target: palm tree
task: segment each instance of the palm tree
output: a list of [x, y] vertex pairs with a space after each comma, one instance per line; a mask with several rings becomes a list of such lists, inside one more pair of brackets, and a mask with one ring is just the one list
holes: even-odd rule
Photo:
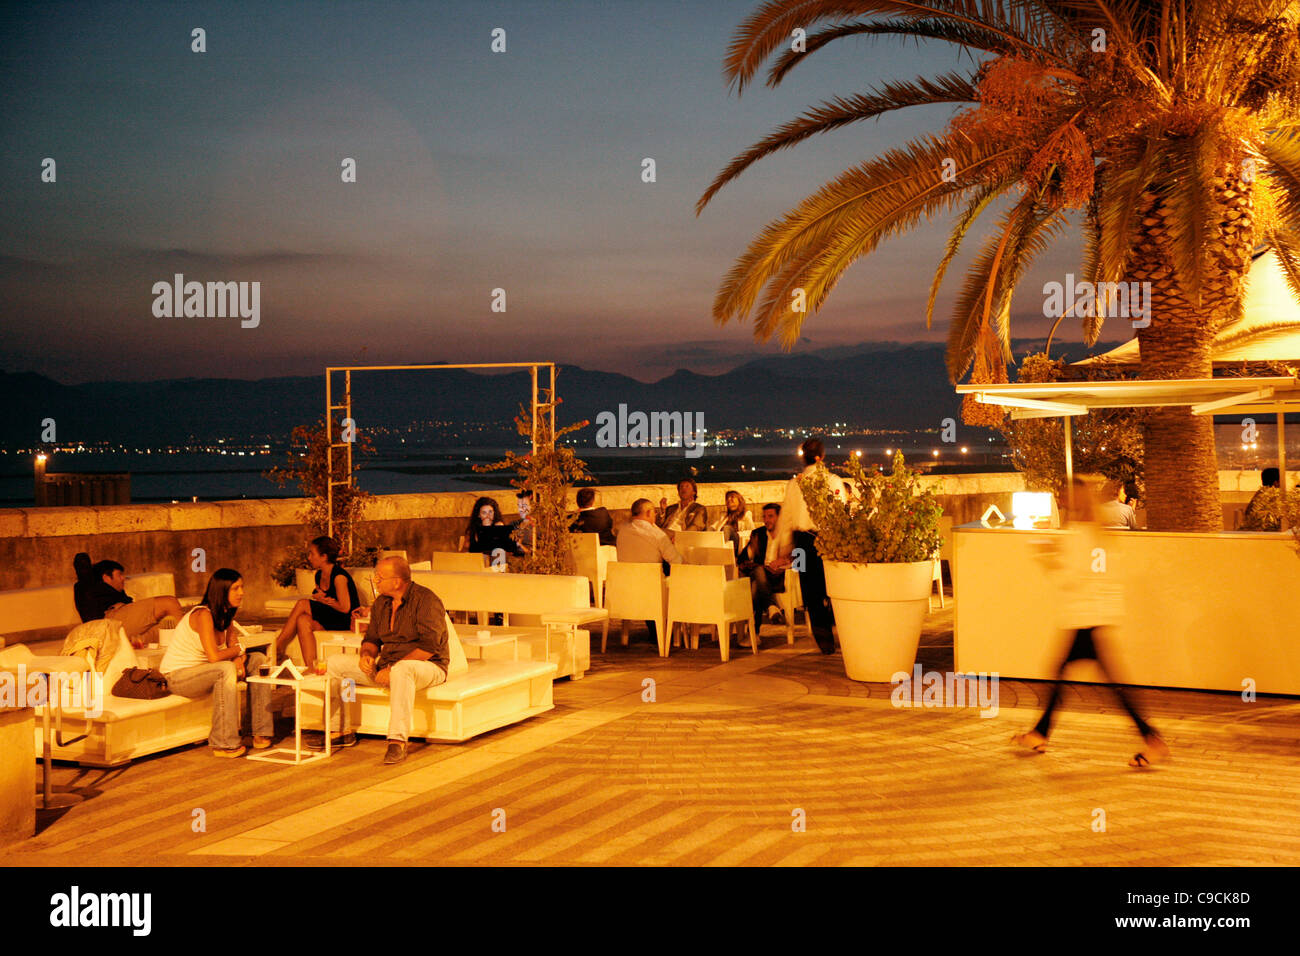
[[[1261, 246], [1278, 250], [1295, 295], [1300, 290], [1300, 2], [1280, 0], [768, 0], [737, 29], [725, 60], [725, 76], [741, 92], [770, 58], [767, 85], [775, 87], [808, 55], [845, 36], [945, 41], [975, 56], [971, 70], [893, 83], [819, 104], [742, 152], [720, 173], [698, 202], [697, 213], [727, 184], [760, 158], [826, 131], [910, 107], [947, 103], [959, 107], [943, 132], [921, 137], [846, 171], [761, 231], [725, 277], [714, 302], [718, 323], [754, 317], [756, 339], [794, 345], [808, 310], [818, 311], [851, 262], [927, 218], [955, 211], [955, 223], [933, 279], [926, 316], [928, 326], [945, 271], [982, 212], [1000, 208], [996, 230], [983, 244], [963, 280], [949, 328], [947, 362], [950, 380], [1005, 381], [1010, 354], [1010, 297], [1029, 262], [1067, 228], [1084, 228], [1083, 280], [1150, 283], [1151, 324], [1138, 330], [1143, 378], [1194, 378], [1211, 376], [1211, 345], [1218, 327], [1238, 314], [1251, 252]], [[1165, 530], [1219, 530], [1221, 522], [1212, 420], [1179, 407], [1153, 411], [1144, 430], [1150, 528]], [[1104, 315], [1080, 312], [1086, 342], [1096, 342]]]

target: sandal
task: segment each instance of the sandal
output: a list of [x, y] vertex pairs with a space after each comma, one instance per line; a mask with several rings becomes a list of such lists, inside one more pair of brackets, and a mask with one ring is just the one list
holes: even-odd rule
[[1146, 768], [1169, 758], [1170, 750], [1168, 746], [1158, 734], [1153, 733], [1143, 737], [1147, 747], [1147, 752], [1138, 752], [1129, 762], [1128, 766], [1141, 769]]
[[1047, 750], [1047, 740], [1040, 735], [1035, 731], [1032, 730], [1024, 733], [1017, 734], [1012, 737], [1012, 743], [1023, 747], [1035, 753], [1045, 753]]

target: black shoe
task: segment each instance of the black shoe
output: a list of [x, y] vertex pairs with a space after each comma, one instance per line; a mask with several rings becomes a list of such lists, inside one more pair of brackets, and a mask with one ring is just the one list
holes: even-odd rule
[[407, 753], [407, 746], [405, 742], [399, 741], [390, 741], [383, 762], [386, 765], [392, 765], [401, 763], [406, 759]]

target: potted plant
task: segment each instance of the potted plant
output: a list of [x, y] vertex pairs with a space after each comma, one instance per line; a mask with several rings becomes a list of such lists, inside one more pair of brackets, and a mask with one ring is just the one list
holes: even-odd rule
[[824, 562], [827, 591], [832, 603], [847, 677], [862, 682], [888, 682], [899, 672], [911, 672], [930, 595], [933, 556], [943, 541], [938, 528], [942, 508], [931, 490], [920, 491], [918, 476], [907, 468], [900, 451], [889, 475], [864, 470], [858, 457], [850, 457], [843, 470], [849, 485], [848, 501], [830, 491], [824, 466], [799, 479], [803, 494], [818, 531], [816, 547]]

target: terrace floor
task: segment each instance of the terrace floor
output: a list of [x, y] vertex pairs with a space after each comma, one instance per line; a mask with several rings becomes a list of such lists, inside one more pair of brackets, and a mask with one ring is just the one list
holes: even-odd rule
[[[54, 783], [75, 787], [88, 799], [69, 810], [38, 816], [39, 835], [2, 852], [9, 865], [166, 865], [170, 866], [479, 864], [894, 865], [1300, 865], [1300, 819], [1293, 808], [1300, 785], [1300, 700], [1180, 691], [1138, 690], [1141, 707], [1174, 749], [1172, 762], [1140, 772], [1125, 765], [1140, 741], [1104, 687], [1070, 685], [1047, 755], [1014, 752], [1007, 739], [1032, 725], [1048, 684], [1002, 680], [998, 716], [981, 719], [977, 707], [899, 709], [890, 704], [890, 685], [860, 685], [844, 678], [840, 656], [822, 657], [807, 636], [788, 647], [782, 630], [768, 626], [758, 656], [743, 649], [722, 666], [714, 642], [660, 660], [643, 630], [624, 649], [615, 638], [581, 682], [557, 681], [553, 712], [461, 745], [414, 745], [405, 764], [383, 767], [384, 741], [371, 737], [325, 762], [296, 768], [214, 759], [201, 744], [107, 771], [58, 766]], [[930, 616], [919, 660], [926, 670], [951, 670], [952, 608]], [[646, 677], [655, 680], [655, 702], [642, 699]], [[195, 809], [204, 810], [206, 828], [194, 832]]]

